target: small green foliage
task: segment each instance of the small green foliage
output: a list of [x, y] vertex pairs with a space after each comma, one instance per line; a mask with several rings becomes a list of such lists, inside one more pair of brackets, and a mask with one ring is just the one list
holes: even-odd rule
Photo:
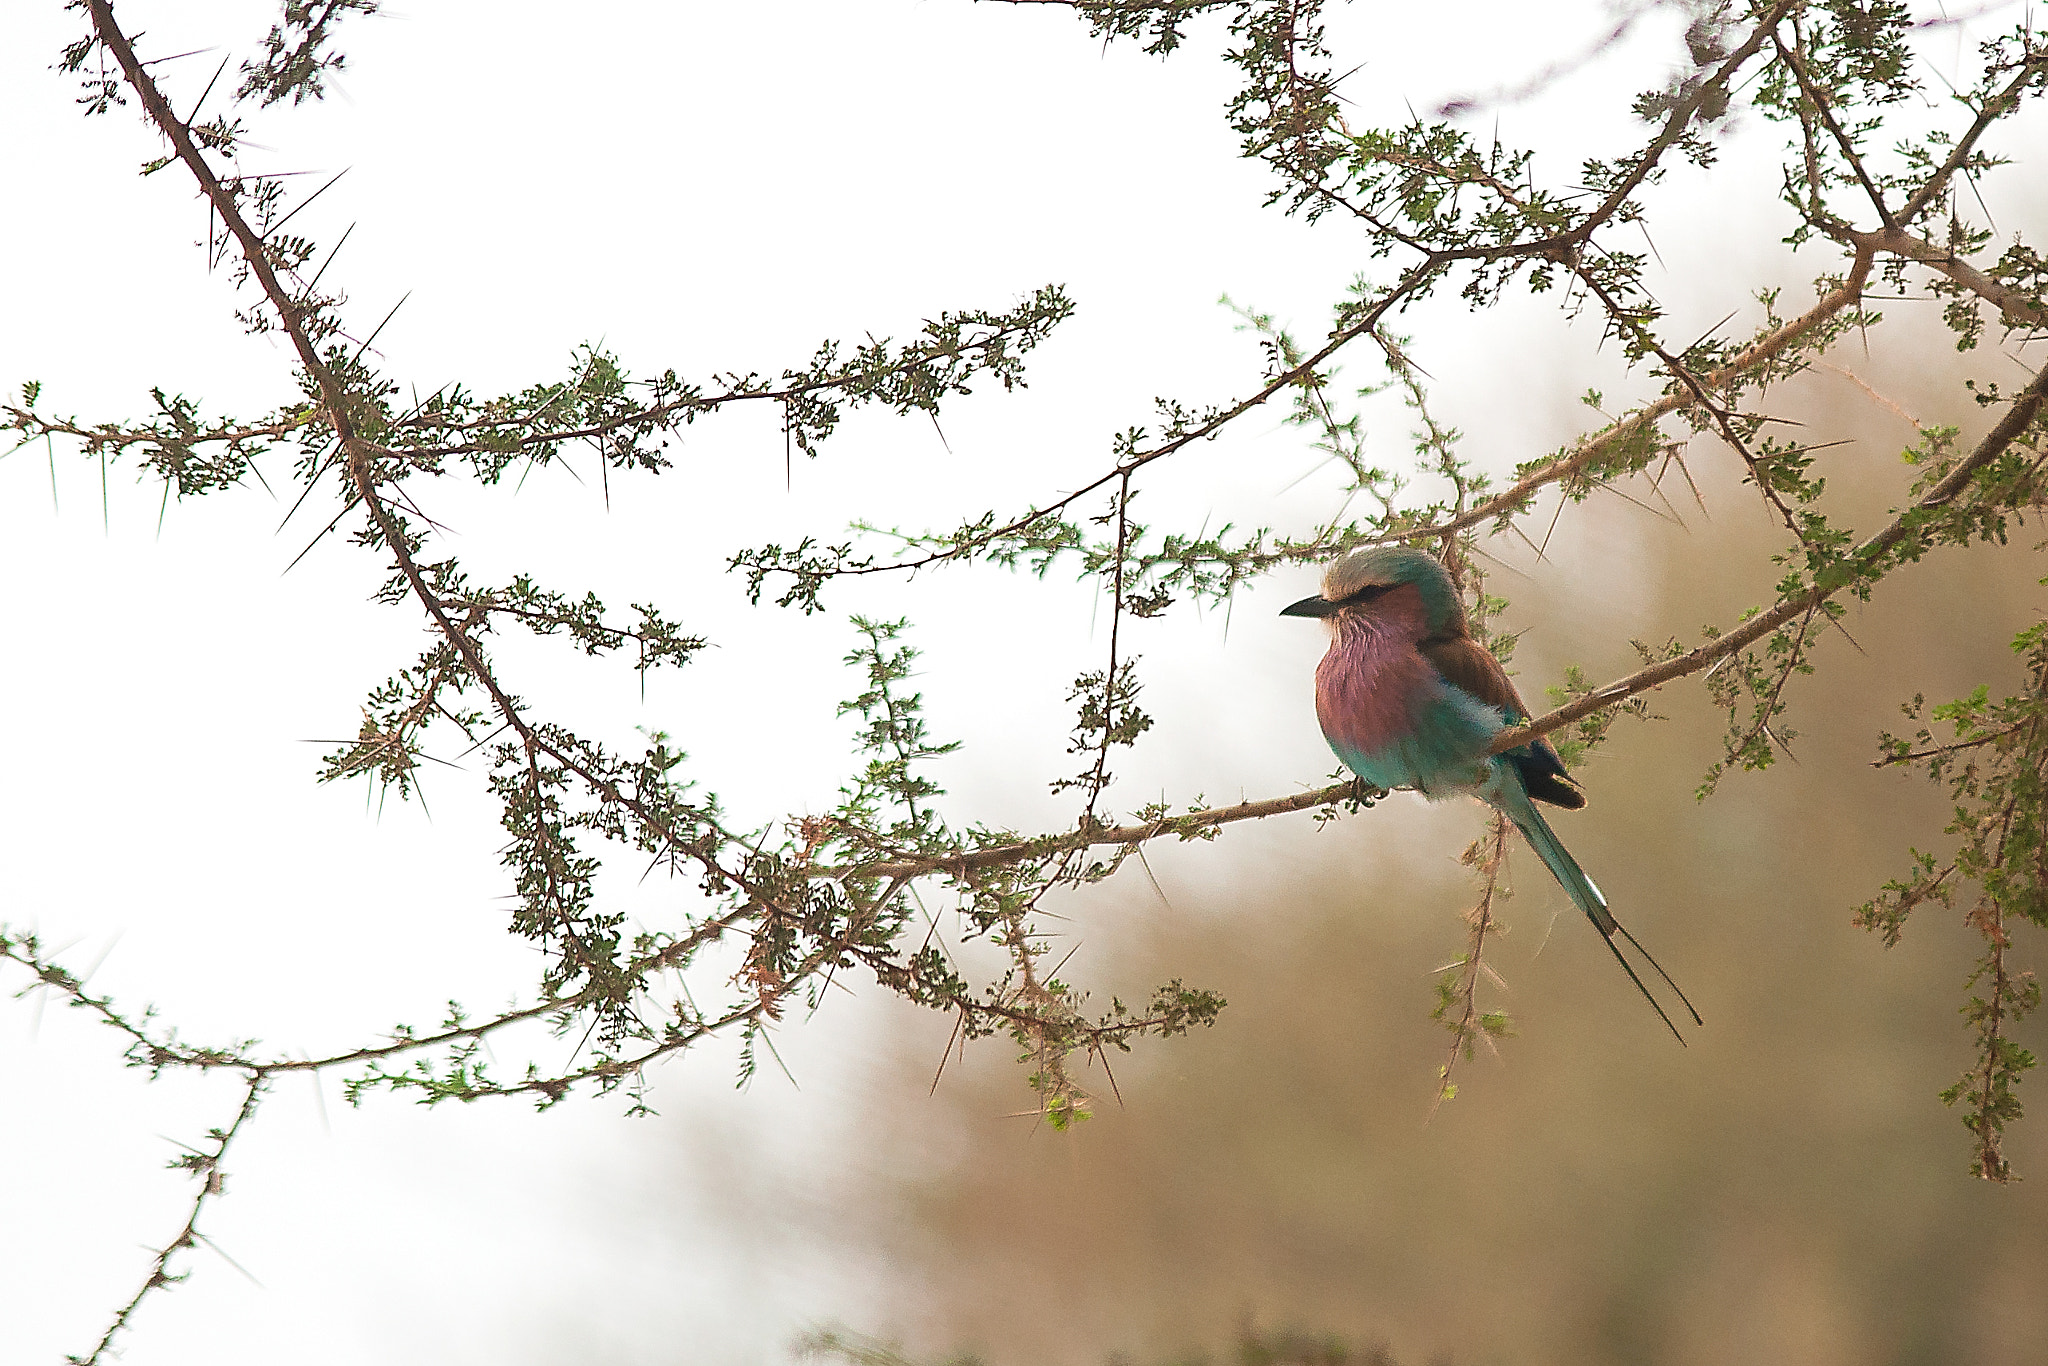
[[1370, 808], [1390, 794], [1387, 790], [1373, 787], [1341, 766], [1327, 775], [1327, 786], [1340, 786], [1347, 789], [1339, 800], [1319, 806], [1314, 810], [1313, 821], [1318, 828]]
[[[1615, 722], [1625, 715], [1643, 720], [1660, 719], [1650, 712], [1647, 698], [1637, 695], [1589, 714], [1547, 737], [1567, 769], [1574, 769], [1584, 762], [1606, 741]], [[1597, 693], [1599, 689], [1580, 664], [1566, 666], [1563, 683], [1546, 687], [1546, 696], [1553, 707], [1561, 707]], [[1674, 641], [1659, 652], [1639, 641], [1630, 641], [1645, 665], [1681, 655], [1684, 651]]]
[[1511, 1018], [1505, 1011], [1482, 1009], [1477, 1002], [1482, 976], [1504, 986], [1484, 957], [1491, 936], [1502, 931], [1496, 915], [1497, 904], [1512, 895], [1504, 883], [1510, 827], [1507, 816], [1495, 811], [1486, 834], [1466, 848], [1459, 861], [1473, 870], [1479, 886], [1478, 901], [1464, 914], [1468, 930], [1467, 949], [1439, 970], [1431, 1016], [1453, 1036], [1438, 1073], [1438, 1104], [1456, 1097], [1458, 1087], [1451, 1079], [1459, 1063], [1472, 1060], [1477, 1044], [1484, 1042], [1489, 1049], [1515, 1035]]
[[[1152, 718], [1135, 705], [1141, 686], [1135, 674], [1136, 658], [1118, 661], [1113, 681], [1106, 670], [1089, 671], [1076, 678], [1067, 699], [1077, 705], [1077, 718], [1068, 750], [1069, 754], [1101, 756], [1111, 747], [1130, 747], [1153, 725]], [[1093, 761], [1076, 776], [1053, 779], [1049, 785], [1054, 792], [1105, 786], [1111, 775]]]
[[2005, 971], [2001, 952], [1988, 951], [1967, 980], [1964, 988], [1971, 993], [1961, 1012], [1972, 1028], [1980, 1060], [1939, 1096], [1949, 1107], [1964, 1103], [1963, 1123], [1977, 1139], [1969, 1174], [2000, 1183], [2013, 1179], [2010, 1165], [2003, 1153], [2002, 1142], [2005, 1125], [2022, 1117], [2022, 1107], [2013, 1089], [2023, 1075], [2037, 1065], [2037, 1055], [2013, 1042], [2008, 1032], [2012, 1026], [2040, 1006], [2041, 986], [2030, 972], [2014, 976]]
[[[1194, 1029], [1213, 1025], [1227, 1004], [1222, 996], [1212, 991], [1188, 987], [1178, 978], [1156, 989], [1141, 1018], [1144, 1022], [1143, 1030], [1162, 1038], [1184, 1035]], [[1120, 1021], [1131, 1018], [1119, 1002], [1113, 1003], [1112, 1016]], [[1131, 1033], [1113, 1042], [1113, 1046], [1125, 1048]]]
[[1799, 732], [1779, 719], [1787, 708], [1786, 689], [1793, 677], [1813, 674], [1809, 651], [1820, 625], [1838, 619], [1844, 611], [1837, 603], [1823, 602], [1789, 628], [1772, 632], [1761, 649], [1729, 654], [1704, 681], [1714, 705], [1729, 713], [1730, 725], [1724, 740], [1724, 757], [1711, 765], [1695, 792], [1695, 800], [1706, 801], [1730, 769], [1761, 770], [1772, 766], [1780, 751], [1789, 754]]
[[20, 404], [0, 406], [0, 430], [19, 434], [20, 442], [63, 437], [76, 442], [87, 459], [103, 461], [134, 453], [140, 466], [181, 498], [222, 491], [241, 485], [255, 469], [255, 461], [280, 440], [297, 439], [309, 425], [313, 412], [304, 405], [290, 406], [251, 424], [227, 419], [203, 420], [196, 400], [151, 389], [157, 415], [142, 422], [85, 424], [75, 418], [47, 413], [38, 407], [43, 385], [32, 380], [22, 385]]
[[289, 96], [293, 104], [324, 98], [323, 75], [345, 69], [346, 54], [330, 47], [334, 27], [350, 13], [369, 15], [378, 12], [381, 0], [285, 0], [282, 21], [271, 28], [264, 41], [264, 57], [242, 64], [243, 81], [236, 93], [237, 100], [255, 98], [265, 107]]
[[[936, 414], [949, 397], [971, 393], [976, 378], [991, 377], [1007, 390], [1023, 386], [1024, 357], [1074, 311], [1060, 287], [1048, 284], [1007, 312], [976, 310], [942, 313], [907, 344], [871, 339], [849, 349], [837, 340], [822, 343], [805, 366], [787, 368], [774, 378], [755, 373], [722, 373], [705, 382], [686, 380], [670, 369], [647, 381], [633, 379], [617, 356], [586, 342], [572, 354], [568, 378], [493, 399], [479, 399], [458, 385], [437, 392], [396, 421], [399, 432], [432, 469], [451, 457], [461, 458], [485, 484], [496, 484], [515, 465], [527, 470], [556, 462], [570, 444], [589, 448], [608, 469], [657, 472], [669, 466], [665, 447], [697, 419], [735, 404], [768, 403], [780, 410], [785, 438], [797, 450], [814, 458], [847, 410], [873, 404], [901, 414]], [[780, 567], [785, 561], [764, 552], [764, 563]]]
[[1930, 708], [1918, 694], [1901, 709], [1910, 721], [1927, 720], [1910, 738], [1884, 733], [1877, 765], [1917, 768], [1945, 790], [1954, 813], [1944, 832], [1955, 841], [1947, 858], [1913, 849], [1908, 876], [1886, 882], [1881, 895], [1854, 909], [1854, 923], [1879, 933], [1888, 947], [1898, 944], [1911, 913], [1930, 902], [1952, 909], [1967, 886], [1977, 889], [1963, 920], [1984, 940], [1984, 953], [1968, 978], [1963, 1012], [1975, 1039], [1977, 1061], [1941, 1098], [1965, 1109], [1964, 1121], [1977, 1140], [1971, 1173], [2000, 1182], [2011, 1176], [2001, 1145], [2004, 1128], [2023, 1113], [2014, 1087], [2038, 1059], [2012, 1039], [2012, 1028], [2040, 1004], [2040, 986], [2033, 973], [2012, 963], [2014, 930], [2023, 923], [2048, 930], [2048, 623], [2037, 623], [2020, 632], [2011, 643], [2027, 684], [2024, 691], [1994, 700], [1988, 683], [1961, 698]]
[[[872, 852], [933, 854], [945, 846], [950, 836], [930, 802], [945, 790], [917, 770], [920, 762], [958, 751], [959, 741], [934, 744], [928, 740], [921, 693], [906, 693], [897, 686], [913, 676], [918, 652], [908, 645], [893, 649], [909, 623], [904, 618], [884, 623], [856, 616], [850, 620], [864, 640], [843, 662], [865, 670], [867, 689], [838, 707], [839, 715], [857, 714], [866, 723], [856, 738], [858, 749], [869, 756], [867, 767], [851, 788], [841, 789], [847, 799], [836, 814], [837, 829], [846, 833], [882, 830], [884, 841], [868, 848]], [[884, 806], [896, 810], [896, 818], [885, 826], [880, 819]]]

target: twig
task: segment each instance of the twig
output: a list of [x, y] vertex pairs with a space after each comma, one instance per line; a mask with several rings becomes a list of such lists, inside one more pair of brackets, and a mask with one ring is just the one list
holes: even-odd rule
[[207, 1204], [224, 1192], [225, 1174], [221, 1165], [238, 1134], [255, 1111], [267, 1081], [260, 1072], [249, 1075], [238, 1111], [228, 1128], [208, 1131], [215, 1142], [211, 1150], [191, 1150], [171, 1164], [201, 1179], [199, 1188], [193, 1199], [185, 1223], [176, 1236], [156, 1251], [149, 1271], [133, 1297], [119, 1309], [89, 1356], [67, 1355], [66, 1360], [72, 1366], [97, 1366], [106, 1358], [116, 1337], [125, 1330], [138, 1307], [154, 1292], [182, 1281], [188, 1273], [173, 1273], [169, 1267], [176, 1254], [192, 1247], [195, 1240], [203, 1237], [198, 1230], [199, 1219]]

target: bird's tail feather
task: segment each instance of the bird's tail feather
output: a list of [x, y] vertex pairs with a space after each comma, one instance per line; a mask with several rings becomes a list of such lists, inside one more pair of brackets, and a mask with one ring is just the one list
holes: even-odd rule
[[1530, 800], [1513, 773], [1504, 773], [1499, 784], [1499, 806], [1515, 825], [1576, 906], [1590, 919], [1605, 937], [1611, 938], [1619, 926], [1611, 914], [1604, 896], [1554, 834], [1541, 813]]
[[1613, 941], [1617, 932], [1628, 941], [1677, 996], [1697, 1025], [1704, 1022], [1683, 992], [1650, 953], [1611, 914], [1605, 897], [1563, 846], [1513, 774], [1503, 772], [1497, 785], [1498, 803], [1573, 902], [1592, 921], [1618, 963], [1682, 1044], [1685, 1039]]

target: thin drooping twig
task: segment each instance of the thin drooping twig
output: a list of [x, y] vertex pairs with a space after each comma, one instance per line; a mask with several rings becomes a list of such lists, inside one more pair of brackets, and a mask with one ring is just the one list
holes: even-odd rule
[[1824, 604], [1817, 603], [1800, 617], [1792, 634], [1792, 644], [1784, 660], [1776, 670], [1771, 688], [1758, 700], [1755, 719], [1751, 727], [1727, 745], [1727, 754], [1740, 756], [1761, 736], [1776, 744], [1787, 753], [1791, 753], [1790, 747], [1771, 727], [1771, 719], [1778, 714], [1779, 704], [1786, 688], [1804, 660], [1806, 648], [1812, 638], [1814, 618]]
[[[1030, 1005], [1035, 1018], [1020, 1025], [1033, 1059], [1032, 1085], [1038, 1090], [1041, 1113], [1062, 1126], [1086, 1115], [1090, 1097], [1068, 1074], [1065, 1033], [1072, 1007], [1055, 988], [1060, 965], [1055, 965], [1050, 981], [1041, 979], [1038, 942], [1029, 919], [1047, 893], [1074, 880], [1074, 866], [1087, 846], [1069, 846], [1032, 896], [1005, 908], [1001, 946], [1010, 954], [1017, 980], [1011, 996]], [[1063, 784], [1084, 786], [1087, 798], [1077, 823], [1080, 829], [1098, 828], [1097, 805], [1111, 778], [1106, 764], [1119, 732], [1120, 677], [1126, 665], [1121, 654], [1121, 629], [1126, 609], [1125, 576], [1130, 530], [1130, 476], [1121, 479], [1115, 498], [1115, 560], [1111, 573], [1111, 621], [1099, 719], [1101, 732], [1089, 770], [1079, 780], [1062, 780]]]
[[[2002, 1153], [2002, 1128], [1998, 1111], [2000, 1073], [2011, 1066], [2005, 1055], [2006, 1034], [2013, 1021], [2013, 976], [2006, 957], [2012, 944], [2003, 909], [1996, 896], [1985, 895], [1966, 917], [1966, 922], [1987, 941], [1982, 971], [1990, 977], [1990, 989], [1972, 1005], [1983, 1057], [1969, 1087], [1971, 1111], [1965, 1122], [1976, 1135], [1977, 1151], [1973, 1165], [1981, 1179], [1999, 1183], [2010, 1180], [2010, 1167]], [[2002, 846], [2011, 826], [2012, 806], [2008, 803], [1998, 841]]]
[[1097, 745], [1093, 767], [1086, 780], [1087, 800], [1079, 823], [1084, 828], [1094, 824], [1097, 804], [1109, 778], [1107, 767], [1110, 750], [1116, 742], [1119, 687], [1119, 675], [1124, 666], [1120, 653], [1121, 629], [1126, 609], [1125, 579], [1130, 530], [1129, 503], [1131, 494], [1130, 477], [1127, 473], [1120, 482], [1115, 502], [1116, 535], [1111, 597], [1112, 617], [1109, 630], [1108, 659], [1104, 680], [1102, 735]]
[[1477, 999], [1481, 976], [1496, 976], [1483, 960], [1487, 941], [1495, 927], [1494, 902], [1504, 894], [1500, 885], [1507, 859], [1511, 824], [1504, 812], [1493, 811], [1486, 833], [1466, 851], [1461, 861], [1474, 869], [1480, 884], [1478, 901], [1463, 914], [1469, 930], [1466, 952], [1445, 970], [1445, 980], [1439, 985], [1439, 1004], [1433, 1015], [1453, 1036], [1439, 1071], [1439, 1086], [1428, 1113], [1433, 1116], [1444, 1100], [1454, 1097], [1458, 1089], [1452, 1079], [1457, 1063], [1472, 1056], [1476, 1042], [1485, 1041], [1491, 1048], [1493, 1039], [1507, 1033], [1508, 1023], [1504, 1017], [1480, 1011]]
[[214, 1143], [210, 1150], [190, 1150], [173, 1163], [201, 1180], [182, 1228], [170, 1241], [156, 1250], [148, 1273], [132, 1298], [118, 1309], [98, 1343], [87, 1356], [67, 1355], [70, 1366], [98, 1366], [108, 1355], [117, 1336], [126, 1329], [134, 1313], [151, 1293], [184, 1279], [185, 1273], [173, 1273], [170, 1268], [174, 1256], [193, 1247], [195, 1240], [202, 1237], [198, 1229], [199, 1219], [209, 1202], [223, 1193], [226, 1174], [221, 1166], [232, 1144], [256, 1109], [267, 1082], [262, 1074], [251, 1074], [246, 1083], [243, 1097], [233, 1121], [225, 1128], [209, 1131]]
[[1888, 754], [1870, 762], [1872, 767], [1880, 768], [1902, 763], [1916, 762], [1926, 758], [1953, 754], [1993, 744], [2025, 729], [2035, 723], [2031, 719], [1994, 731], [1970, 740], [1932, 746], [1926, 749]]

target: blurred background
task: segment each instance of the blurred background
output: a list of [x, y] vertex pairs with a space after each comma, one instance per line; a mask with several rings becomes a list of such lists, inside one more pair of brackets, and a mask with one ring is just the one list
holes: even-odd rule
[[[1998, 1190], [1963, 1176], [1965, 1132], [1931, 1096], [1967, 1063], [1956, 1008], [1974, 947], [1952, 915], [1929, 913], [1893, 952], [1848, 925], [1848, 912], [1946, 817], [1935, 791], [1867, 763], [1894, 696], [1949, 696], [2009, 668], [1992, 639], [1969, 640], [1945, 609], [1959, 600], [2016, 622], [2039, 610], [2020, 552], [2002, 566], [1944, 564], [1848, 624], [1870, 657], [1832, 641], [1822, 683], [1802, 696], [1798, 763], [1732, 779], [1704, 806], [1690, 796], [1721, 729], [1694, 698], [1659, 697], [1670, 720], [1623, 734], [1583, 774], [1594, 799], [1565, 835], [1708, 1019], [1680, 1050], [1526, 851], [1517, 848], [1509, 933], [1493, 953], [1521, 1036], [1463, 1068], [1459, 1095], [1425, 1122], [1443, 1036], [1427, 1021], [1432, 969], [1453, 956], [1471, 884], [1452, 859], [1483, 820], [1474, 804], [1381, 811], [1322, 833], [1266, 831], [1152, 861], [1170, 908], [1132, 886], [1082, 919], [1111, 960], [1105, 990], [1180, 974], [1225, 992], [1232, 1005], [1214, 1031], [1116, 1065], [1125, 1104], [1069, 1136], [1015, 1118], [1015, 1079], [994, 1047], [937, 1089], [958, 1145], [882, 1225], [916, 1297], [889, 1322], [929, 1351], [966, 1342], [996, 1360], [1091, 1360], [1110, 1344], [1143, 1359], [1218, 1358], [1239, 1320], [1387, 1342], [1400, 1362], [1920, 1362], [2034, 1359], [2046, 1323], [2026, 1285], [2048, 1254], [2039, 1183]], [[1757, 547], [1703, 527], [1662, 565], [1679, 582]], [[894, 1074], [912, 1099], [928, 1084], [945, 1030], [928, 1027]], [[885, 1111], [905, 1145], [932, 1119], [914, 1099]], [[1542, 620], [1567, 619], [1601, 589], [1585, 577]], [[2013, 1154], [2035, 1172], [2048, 1147], [2026, 1121]], [[1668, 606], [1651, 618], [1673, 632], [1694, 623]]]
[[[1967, 1134], [1935, 1098], [1971, 1057], [1957, 1008], [1976, 943], [1952, 915], [1926, 910], [1891, 952], [1848, 919], [1948, 818], [1937, 789], [1869, 763], [1900, 702], [2014, 683], [2006, 641], [2041, 611], [2040, 558], [2024, 535], [2009, 548], [1938, 553], [1855, 610], [1795, 693], [1796, 758], [1693, 801], [1723, 725], [1693, 684], [1665, 689], [1582, 772], [1593, 803], [1559, 832], [1708, 1019], [1680, 1049], [1524, 850], [1494, 962], [1520, 1036], [1461, 1068], [1459, 1096], [1429, 1117], [1446, 1035], [1428, 1020], [1435, 969], [1461, 951], [1478, 806], [1402, 798], [1320, 830], [1305, 818], [1236, 827], [1052, 906], [1071, 981], [1128, 1000], [1175, 976], [1229, 998], [1218, 1026], [1091, 1071], [1097, 1118], [1066, 1135], [1039, 1123], [1008, 1044], [985, 1041], [938, 1073], [949, 1025], [857, 988], [776, 1035], [782, 1063], [735, 1092], [730, 1050], [706, 1049], [657, 1073], [650, 1121], [589, 1098], [538, 1117], [509, 1105], [430, 1113], [289, 1078], [238, 1151], [187, 1283], [146, 1305], [125, 1362], [781, 1363], [801, 1332], [838, 1324], [930, 1360], [970, 1351], [993, 1363], [1227, 1360], [1244, 1324], [1383, 1344], [1399, 1363], [2032, 1362], [2046, 1336], [2048, 1120], [2022, 1120], [2007, 1143], [2022, 1185], [1969, 1180]], [[829, 336], [908, 332], [943, 308], [1000, 307], [1047, 280], [1067, 283], [1082, 310], [1034, 359], [1025, 394], [977, 393], [930, 430], [864, 414], [787, 480], [773, 418], [741, 415], [693, 428], [666, 478], [421, 491], [481, 579], [532, 570], [561, 588], [671, 605], [718, 648], [650, 686], [513, 643], [503, 653], [524, 693], [606, 740], [665, 726], [743, 823], [829, 808], [849, 768], [845, 613], [913, 617], [934, 735], [968, 742], [941, 770], [954, 821], [1060, 827], [1066, 687], [1100, 656], [1090, 585], [982, 571], [849, 589], [811, 619], [749, 606], [722, 566], [735, 548], [871, 520], [934, 528], [1077, 483], [1158, 394], [1206, 403], [1247, 389], [1260, 361], [1221, 293], [1314, 334], [1360, 263], [1354, 239], [1261, 211], [1264, 172], [1236, 159], [1215, 32], [1164, 65], [1033, 6], [840, 4], [626, 6], [575, 22], [536, 4], [453, 4], [358, 22], [333, 100], [259, 121], [255, 151], [346, 179], [300, 220], [324, 242], [357, 224], [339, 264], [366, 327], [413, 290], [378, 345], [392, 374], [488, 391], [559, 377], [575, 342], [602, 338], [637, 370], [780, 369]], [[494, 816], [468, 773], [429, 777], [423, 808], [311, 784], [365, 691], [419, 648], [417, 623], [366, 602], [381, 574], [333, 539], [284, 572], [319, 529], [254, 489], [166, 509], [126, 474], [32, 447], [0, 463], [0, 572], [10, 586], [4, 914], [123, 1002], [154, 1001], [185, 1036], [315, 1053], [529, 991], [539, 963], [505, 935]], [[152, 383], [251, 414], [289, 393], [289, 357], [236, 329], [229, 281], [203, 270], [204, 211], [171, 175], [130, 175], [156, 148], [128, 111], [86, 123], [48, 65], [77, 22], [55, 6], [5, 19], [2, 166], [25, 195], [3, 226], [14, 266], [0, 383], [45, 380], [45, 406], [95, 419], [143, 412]], [[0, 1157], [15, 1176], [0, 1255], [0, 1362], [85, 1352], [182, 1218], [188, 1188], [162, 1165], [233, 1106], [233, 1081], [124, 1073], [107, 1034], [31, 992], [0, 1016]], [[1580, 663], [1598, 681], [1634, 668], [1632, 640], [1692, 639], [1771, 596], [1771, 522], [1704, 441], [1689, 456], [1704, 508], [1677, 482], [1566, 508], [1544, 558], [1496, 543], [1525, 695]], [[1229, 610], [1135, 624], [1155, 726], [1109, 795], [1118, 806], [1279, 795], [1331, 772], [1307, 697], [1320, 635], [1276, 610], [1312, 588], [1310, 572], [1258, 585]], [[1651, 385], [1541, 302], [1410, 317], [1437, 412], [1496, 473], [1560, 445]], [[1774, 409], [1832, 440], [1843, 519], [1866, 532], [1898, 501], [1913, 419], [1983, 426], [1958, 384], [2040, 365], [2039, 344], [1956, 355], [1927, 306], [1906, 307], [1842, 348], [1825, 369], [1784, 388]], [[1672, 331], [1704, 330], [1769, 284], [1795, 308], [1830, 257], [1785, 258], [1770, 205], [1779, 133], [1738, 123], [1715, 176], [1657, 192]], [[1370, 60], [1355, 83], [1360, 119], [1510, 83], [1612, 28], [1609, 10], [1471, 5], [1451, 46], [1419, 16], [1363, 4], [1336, 13], [1332, 46]], [[1276, 412], [1186, 457], [1142, 491], [1154, 524], [1307, 527], [1333, 507], [1334, 478]], [[1635, 138], [1617, 102], [1664, 77], [1683, 16], [1653, 16], [1562, 92], [1498, 109], [1502, 131], [1566, 165]], [[260, 39], [267, 6], [128, 4], [119, 13], [161, 53]], [[635, 864], [609, 888], [647, 924], [672, 924], [690, 890], [638, 884]], [[2002, 232], [2043, 222], [2024, 174], [1983, 187]], [[1367, 424], [1377, 459], [1404, 460], [1410, 415], [1378, 399]], [[218, 56], [168, 67], [189, 102]]]

